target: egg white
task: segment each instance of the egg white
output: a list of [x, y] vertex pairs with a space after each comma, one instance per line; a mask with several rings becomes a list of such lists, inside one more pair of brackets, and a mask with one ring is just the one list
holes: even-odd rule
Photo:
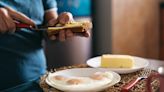
[[[94, 89], [96, 87], [101, 87], [111, 82], [113, 77], [113, 75], [109, 72], [103, 72], [100, 74], [103, 74], [104, 78], [101, 80], [95, 80], [89, 77], [90, 76], [85, 77], [81, 76], [83, 77], [75, 76], [70, 76], [65, 79], [67, 80], [57, 80], [54, 78], [53, 77], [55, 76], [52, 76], [50, 77], [51, 83], [57, 87], [61, 88], [70, 89], [75, 89], [82, 90], [87, 89], [85, 90]], [[82, 80], [82, 82], [76, 85], [71, 85], [66, 82], [71, 79], [77, 79]]]

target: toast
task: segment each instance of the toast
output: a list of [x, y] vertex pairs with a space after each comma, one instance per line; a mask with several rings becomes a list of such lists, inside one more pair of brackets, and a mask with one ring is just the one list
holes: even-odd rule
[[88, 21], [82, 21], [80, 22], [71, 22], [64, 25], [58, 24], [54, 27], [48, 27], [48, 28], [47, 32], [49, 36], [52, 35], [59, 34], [57, 33], [61, 30], [71, 29], [72, 32], [79, 33], [85, 32], [91, 29], [92, 27], [92, 23]]

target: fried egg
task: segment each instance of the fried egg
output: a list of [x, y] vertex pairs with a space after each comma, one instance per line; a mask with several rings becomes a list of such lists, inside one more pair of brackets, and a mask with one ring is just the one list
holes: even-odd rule
[[113, 75], [109, 72], [96, 72], [94, 73], [89, 76], [69, 76], [59, 75], [51, 76], [50, 79], [53, 85], [57, 86], [58, 87], [65, 87], [67, 89], [80, 89], [78, 90], [82, 89], [80, 90], [87, 89], [94, 89], [95, 87], [99, 87], [104, 86], [111, 82], [113, 77]]

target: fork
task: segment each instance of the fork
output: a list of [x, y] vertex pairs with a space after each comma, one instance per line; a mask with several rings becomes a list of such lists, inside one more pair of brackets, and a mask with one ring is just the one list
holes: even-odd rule
[[130, 89], [138, 82], [143, 79], [146, 79], [151, 72], [151, 69], [147, 68], [142, 69], [144, 70], [144, 71], [140, 73], [139, 77], [138, 77], [135, 79], [131, 81], [126, 85], [122, 87], [121, 92], [129, 92]]

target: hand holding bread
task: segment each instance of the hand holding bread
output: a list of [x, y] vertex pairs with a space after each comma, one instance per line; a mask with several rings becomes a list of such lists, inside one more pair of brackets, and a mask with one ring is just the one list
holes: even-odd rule
[[47, 31], [48, 35], [50, 38], [50, 39], [54, 40], [58, 38], [61, 41], [65, 41], [65, 39], [72, 37], [75, 35], [83, 36], [85, 37], [89, 37], [90, 34], [88, 30], [90, 30], [92, 27], [92, 23], [88, 21], [84, 21], [78, 22], [74, 21], [73, 18], [72, 14], [67, 12], [63, 12], [65, 13], [60, 14], [56, 20], [50, 20], [49, 22], [49, 26]]

